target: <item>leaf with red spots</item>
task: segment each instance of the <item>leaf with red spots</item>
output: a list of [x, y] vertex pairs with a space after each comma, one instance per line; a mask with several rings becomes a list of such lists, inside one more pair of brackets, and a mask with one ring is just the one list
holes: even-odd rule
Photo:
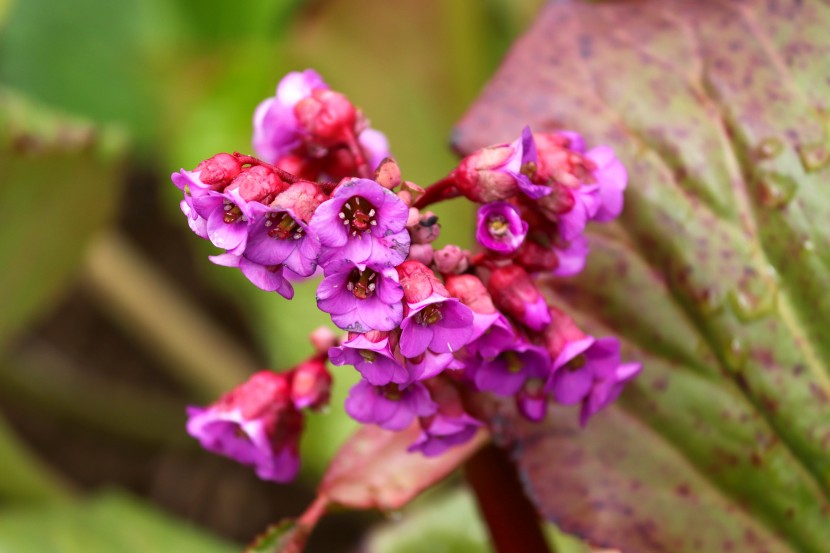
[[624, 341], [624, 358], [642, 360], [645, 370], [613, 408], [597, 416], [584, 432], [577, 429], [573, 410], [557, 409], [542, 426], [525, 423], [510, 414], [498, 417], [500, 432], [515, 440], [514, 456], [542, 513], [565, 529], [631, 552], [824, 552], [830, 542], [830, 349], [830, 168], [830, 33], [830, 5], [815, 0], [669, 1], [586, 2], [563, 0], [549, 4], [533, 28], [517, 45], [456, 131], [456, 145], [460, 152], [514, 138], [526, 123], [538, 130], [564, 128], [584, 133], [589, 144], [611, 144], [629, 169], [630, 184], [621, 221], [591, 230], [592, 255], [582, 276], [550, 282], [551, 297], [595, 334], [616, 334]]

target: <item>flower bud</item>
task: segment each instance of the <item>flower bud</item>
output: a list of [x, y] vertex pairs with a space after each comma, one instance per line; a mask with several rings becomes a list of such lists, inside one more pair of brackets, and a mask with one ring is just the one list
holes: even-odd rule
[[244, 169], [231, 183], [230, 188], [237, 190], [240, 196], [246, 201], [262, 201], [273, 197], [286, 189], [287, 185], [269, 168], [261, 165], [257, 165], [252, 167]]
[[410, 260], [417, 261], [425, 265], [428, 265], [432, 263], [434, 256], [434, 251], [431, 244], [418, 244], [412, 243], [410, 247], [408, 259]]
[[440, 235], [441, 226], [436, 215], [433, 212], [427, 211], [419, 214], [417, 222], [410, 229], [410, 233], [413, 243], [422, 244], [428, 244], [434, 242]]
[[515, 195], [518, 190], [518, 184], [515, 177], [507, 170], [510, 164], [517, 164], [516, 171], [521, 161], [521, 153], [514, 144], [506, 144], [482, 149], [464, 158], [459, 165], [455, 172], [455, 183], [461, 193], [474, 202], [485, 203], [501, 200], [505, 200]]
[[488, 290], [492, 296], [495, 304], [500, 310], [520, 321], [532, 330], [539, 331], [545, 328], [550, 322], [550, 315], [545, 300], [525, 270], [517, 265], [509, 265], [504, 267], [499, 267], [493, 271], [488, 282]]
[[411, 260], [407, 260], [396, 268], [399, 276], [399, 280], [404, 292], [404, 300], [409, 304], [414, 304], [424, 300], [435, 294], [443, 295], [448, 298], [449, 294], [444, 286], [435, 275], [432, 270], [420, 262]]
[[302, 128], [311, 135], [311, 142], [324, 146], [330, 146], [345, 142], [349, 133], [354, 133], [354, 129], [357, 119], [357, 111], [350, 101], [342, 94], [331, 90], [318, 88], [312, 91], [311, 95], [299, 101], [294, 108], [295, 115]]
[[585, 339], [586, 335], [567, 314], [554, 307], [549, 307], [551, 322], [544, 330], [542, 335], [544, 346], [548, 351], [552, 359], [556, 359], [567, 344]]
[[201, 162], [194, 171], [199, 172], [199, 179], [204, 183], [210, 185], [213, 190], [221, 190], [230, 184], [241, 172], [241, 164], [238, 159], [231, 155], [226, 153], [219, 153], [208, 159]]
[[401, 184], [401, 172], [398, 164], [393, 158], [385, 158], [377, 168], [373, 179], [384, 187], [391, 190], [397, 187]]
[[424, 194], [424, 189], [416, 184], [409, 181], [405, 181], [401, 184], [401, 188], [397, 195], [406, 205], [411, 206], [420, 196]]
[[559, 266], [559, 260], [555, 251], [550, 247], [545, 247], [533, 240], [528, 239], [522, 245], [518, 251], [514, 261], [521, 265], [527, 272], [548, 272], [553, 271]]
[[321, 326], [313, 330], [309, 336], [311, 342], [314, 349], [318, 354], [325, 353], [332, 347], [336, 346], [338, 339], [329, 327]]
[[326, 198], [326, 196], [317, 184], [309, 181], [300, 181], [291, 185], [284, 191], [275, 198], [271, 205], [273, 207], [279, 207], [291, 210], [294, 213], [304, 222], [308, 223], [317, 208]]
[[467, 270], [469, 263], [467, 252], [456, 245], [450, 244], [434, 252], [434, 262], [439, 272], [443, 274], [460, 274]]
[[463, 303], [472, 309], [474, 312], [488, 314], [497, 312], [492, 299], [481, 280], [477, 276], [466, 274], [460, 275], [448, 275], [446, 279], [446, 287], [452, 296], [457, 298]]
[[330, 397], [332, 378], [326, 367], [324, 356], [318, 355], [298, 365], [293, 371], [291, 398], [297, 409], [309, 408], [313, 410], [319, 410], [328, 404]]

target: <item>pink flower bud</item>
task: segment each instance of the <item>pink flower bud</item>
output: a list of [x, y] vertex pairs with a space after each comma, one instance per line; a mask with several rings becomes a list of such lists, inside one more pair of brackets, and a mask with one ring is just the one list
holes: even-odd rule
[[518, 151], [514, 144], [505, 144], [481, 149], [462, 160], [455, 172], [455, 183], [461, 193], [474, 202], [485, 203], [507, 199], [515, 195], [518, 190], [518, 184], [515, 178], [507, 168], [512, 164], [517, 164], [516, 171], [521, 161], [521, 151]]
[[309, 408], [313, 410], [319, 410], [328, 404], [330, 397], [332, 378], [326, 367], [325, 359], [321, 354], [298, 365], [293, 371], [291, 390], [291, 399], [297, 409]]
[[400, 199], [408, 206], [411, 206], [420, 196], [424, 194], [424, 189], [416, 184], [409, 181], [404, 181], [401, 185], [401, 189], [397, 194]]
[[514, 261], [521, 265], [529, 272], [548, 272], [553, 271], [558, 267], [559, 263], [558, 257], [555, 251], [550, 247], [545, 247], [532, 240], [526, 240], [522, 245], [518, 251]]
[[399, 280], [404, 292], [404, 300], [409, 304], [414, 304], [422, 301], [428, 298], [434, 294], [438, 294], [449, 298], [449, 294], [443, 284], [440, 282], [431, 269], [418, 261], [408, 260], [403, 263], [396, 268], [399, 276]]
[[316, 183], [305, 181], [300, 181], [290, 186], [276, 197], [271, 205], [273, 207], [279, 207], [291, 210], [294, 213], [304, 222], [308, 223], [317, 208], [327, 197]]
[[295, 114], [302, 128], [311, 135], [311, 141], [322, 146], [332, 146], [346, 141], [349, 133], [354, 133], [354, 129], [357, 119], [356, 109], [344, 95], [327, 89], [319, 89], [312, 90], [311, 95], [298, 102], [294, 108]]
[[580, 329], [576, 325], [572, 319], [566, 314], [560, 310], [554, 307], [549, 307], [551, 322], [544, 330], [542, 335], [543, 337], [544, 346], [548, 351], [552, 359], [556, 359], [565, 347], [570, 343], [579, 341], [586, 338], [586, 334]]
[[408, 259], [428, 265], [432, 263], [434, 256], [434, 251], [431, 244], [411, 244], [410, 247]]
[[272, 170], [265, 166], [258, 165], [245, 169], [234, 179], [229, 188], [237, 190], [240, 196], [246, 201], [263, 201], [272, 198], [284, 190], [287, 186]]
[[477, 276], [466, 274], [460, 275], [448, 275], [446, 279], [446, 287], [452, 296], [458, 298], [463, 303], [477, 313], [489, 314], [497, 312], [492, 299], [481, 280]]
[[199, 179], [204, 183], [210, 185], [212, 189], [217, 190], [223, 189], [231, 183], [241, 172], [241, 165], [238, 159], [231, 155], [226, 153], [219, 153], [212, 157], [201, 162], [194, 171], [199, 172]]
[[551, 320], [545, 300], [525, 270], [517, 265], [510, 265], [498, 268], [493, 271], [488, 282], [488, 290], [492, 296], [495, 304], [501, 311], [517, 319], [533, 330], [539, 331], [545, 328]]
[[375, 172], [374, 180], [383, 186], [383, 187], [391, 190], [397, 187], [401, 184], [401, 172], [398, 164], [393, 158], [385, 158], [378, 167]]
[[458, 246], [451, 244], [437, 250], [434, 254], [434, 262], [439, 272], [443, 274], [460, 274], [467, 270], [469, 266], [468, 254]]
[[328, 352], [329, 349], [337, 345], [338, 338], [330, 328], [325, 326], [321, 326], [312, 331], [309, 337], [314, 349], [318, 354], [322, 354]]
[[410, 233], [413, 243], [422, 244], [428, 244], [434, 242], [439, 237], [441, 227], [438, 222], [438, 218], [434, 213], [427, 211], [420, 214], [415, 224], [410, 226]]

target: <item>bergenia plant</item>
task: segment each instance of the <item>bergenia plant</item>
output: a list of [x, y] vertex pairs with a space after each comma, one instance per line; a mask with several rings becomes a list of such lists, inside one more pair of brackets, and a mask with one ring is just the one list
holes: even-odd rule
[[[192, 231], [224, 251], [210, 258], [217, 264], [237, 268], [257, 287], [292, 299], [292, 280], [320, 276], [316, 304], [342, 332], [342, 337], [314, 334], [314, 356], [289, 371], [258, 373], [209, 407], [190, 407], [187, 430], [204, 448], [252, 467], [261, 479], [284, 483], [297, 475], [304, 412], [326, 406], [332, 379], [326, 361], [338, 367], [354, 366], [362, 378], [346, 399], [345, 411], [358, 422], [401, 434], [402, 449], [416, 461], [440, 457], [449, 471], [487, 442], [487, 418], [481, 415], [481, 404], [491, 398], [507, 398], [527, 420], [543, 420], [550, 402], [579, 406], [574, 415], [583, 425], [618, 396], [625, 383], [641, 371], [639, 362], [624, 359], [614, 336], [593, 336], [581, 330], [561, 306], [553, 305], [540, 283], [555, 277], [577, 277], [590, 250], [582, 233], [588, 224], [609, 222], [621, 213], [627, 173], [609, 146], [588, 147], [576, 132], [517, 129], [515, 141], [483, 148], [462, 159], [448, 175], [427, 187], [404, 180], [385, 139], [344, 95], [332, 90], [313, 69], [284, 76], [274, 97], [265, 100], [254, 112], [254, 155], [218, 153], [192, 169], [173, 174], [172, 180], [183, 192], [181, 208]], [[428, 207], [459, 196], [477, 205], [476, 251], [466, 251], [454, 244], [434, 247], [441, 223]], [[301, 520], [306, 532], [323, 511], [318, 504]]]

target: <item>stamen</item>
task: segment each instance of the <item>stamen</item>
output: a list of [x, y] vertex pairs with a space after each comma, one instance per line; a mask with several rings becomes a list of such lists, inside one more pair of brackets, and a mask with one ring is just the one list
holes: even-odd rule
[[374, 216], [376, 212], [374, 208], [371, 208], [368, 214], [370, 217]]
[[338, 215], [341, 220], [344, 220], [346, 217], [345, 213], [344, 213], [341, 211]]

